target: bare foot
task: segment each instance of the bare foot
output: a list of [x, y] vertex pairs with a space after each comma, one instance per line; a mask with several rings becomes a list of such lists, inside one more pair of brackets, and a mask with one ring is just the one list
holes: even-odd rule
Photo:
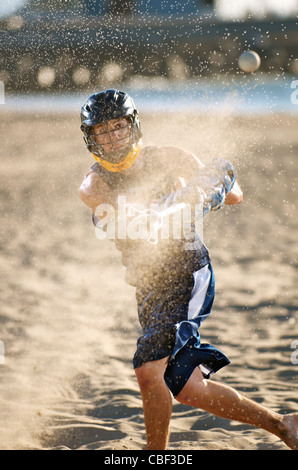
[[283, 416], [280, 425], [280, 429], [279, 436], [288, 447], [293, 450], [298, 450], [298, 413], [294, 413], [296, 414], [288, 414]]

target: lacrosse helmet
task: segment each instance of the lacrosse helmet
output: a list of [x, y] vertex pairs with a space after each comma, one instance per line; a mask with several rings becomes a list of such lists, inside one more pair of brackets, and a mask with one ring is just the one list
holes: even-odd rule
[[[138, 112], [132, 99], [127, 93], [114, 89], [110, 89], [105, 91], [93, 94], [88, 98], [81, 110], [81, 129], [84, 135], [84, 140], [88, 149], [93, 155], [97, 162], [106, 169], [113, 172], [123, 171], [131, 166], [136, 159], [141, 149], [142, 143], [141, 139], [142, 135], [139, 119]], [[112, 131], [109, 128], [108, 122], [119, 118], [125, 118], [127, 125], [127, 129], [125, 133], [125, 140], [129, 143], [123, 148], [115, 147], [111, 135]], [[104, 124], [104, 133], [98, 135], [106, 135], [110, 149], [107, 152], [106, 141], [105, 139], [105, 144], [99, 142], [93, 128], [98, 124]], [[124, 140], [123, 136], [117, 141]]]

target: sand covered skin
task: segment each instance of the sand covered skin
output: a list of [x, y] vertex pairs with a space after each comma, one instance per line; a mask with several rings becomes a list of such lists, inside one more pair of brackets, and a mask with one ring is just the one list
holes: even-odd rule
[[[146, 448], [141, 399], [131, 361], [140, 331], [133, 288], [125, 284], [121, 258], [111, 241], [96, 238], [89, 211], [78, 198], [77, 191], [86, 170], [95, 162], [84, 147], [77, 114], [8, 114], [1, 112], [2, 147], [1, 170], [1, 339], [5, 348], [5, 363], [0, 365], [0, 449], [81, 449], [138, 450]], [[231, 385], [249, 397], [277, 411], [293, 412], [298, 410], [298, 367], [293, 343], [298, 341], [297, 238], [298, 116], [284, 115], [240, 117], [219, 114], [215, 116], [164, 115], [159, 121], [154, 114], [143, 115], [140, 111], [145, 145], [175, 144], [189, 149], [206, 161], [216, 156], [228, 158], [234, 163], [244, 195], [244, 202], [239, 207], [225, 207], [221, 212], [209, 214], [205, 219], [204, 240], [210, 251], [217, 282], [216, 299], [212, 315], [201, 327], [202, 341], [216, 345], [231, 359], [231, 365], [219, 372], [213, 379]], [[215, 417], [207, 413], [174, 402], [169, 449], [198, 450], [246, 450], [263, 449], [286, 450], [286, 446], [275, 437], [261, 430]]]

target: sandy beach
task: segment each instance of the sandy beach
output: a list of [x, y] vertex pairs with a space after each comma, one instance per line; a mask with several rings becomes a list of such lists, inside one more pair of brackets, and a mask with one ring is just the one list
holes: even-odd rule
[[[125, 283], [120, 254], [111, 241], [96, 238], [89, 211], [78, 198], [77, 191], [84, 174], [95, 161], [84, 146], [78, 114], [8, 113], [1, 111], [1, 125], [1, 319], [0, 338], [6, 350], [0, 368], [0, 449], [32, 449], [141, 450], [146, 448], [141, 399], [132, 365], [132, 359], [140, 329], [137, 317], [134, 288]], [[204, 240], [210, 251], [217, 282], [216, 299], [212, 315], [201, 327], [202, 341], [217, 345], [230, 359], [232, 363], [211, 379], [231, 385], [247, 396], [281, 413], [298, 411], [298, 364], [293, 363], [293, 342], [298, 340], [297, 283], [298, 249], [297, 241], [298, 115], [274, 114], [238, 117], [227, 112], [207, 115], [165, 115], [158, 121], [153, 113], [144, 115], [140, 111], [145, 145], [172, 144], [190, 149], [205, 162], [217, 155], [230, 159], [235, 165], [244, 200], [241, 206], [224, 208], [205, 217]], [[174, 402], [169, 450], [288, 450], [276, 437], [261, 430], [212, 416], [205, 412]]]

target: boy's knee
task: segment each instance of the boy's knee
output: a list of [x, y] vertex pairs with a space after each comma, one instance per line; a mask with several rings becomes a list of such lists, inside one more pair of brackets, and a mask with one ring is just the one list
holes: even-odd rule
[[135, 369], [135, 373], [141, 390], [148, 389], [160, 385], [164, 386], [165, 384], [164, 378], [164, 374], [167, 364], [167, 360], [163, 360], [148, 362], [139, 367]]

